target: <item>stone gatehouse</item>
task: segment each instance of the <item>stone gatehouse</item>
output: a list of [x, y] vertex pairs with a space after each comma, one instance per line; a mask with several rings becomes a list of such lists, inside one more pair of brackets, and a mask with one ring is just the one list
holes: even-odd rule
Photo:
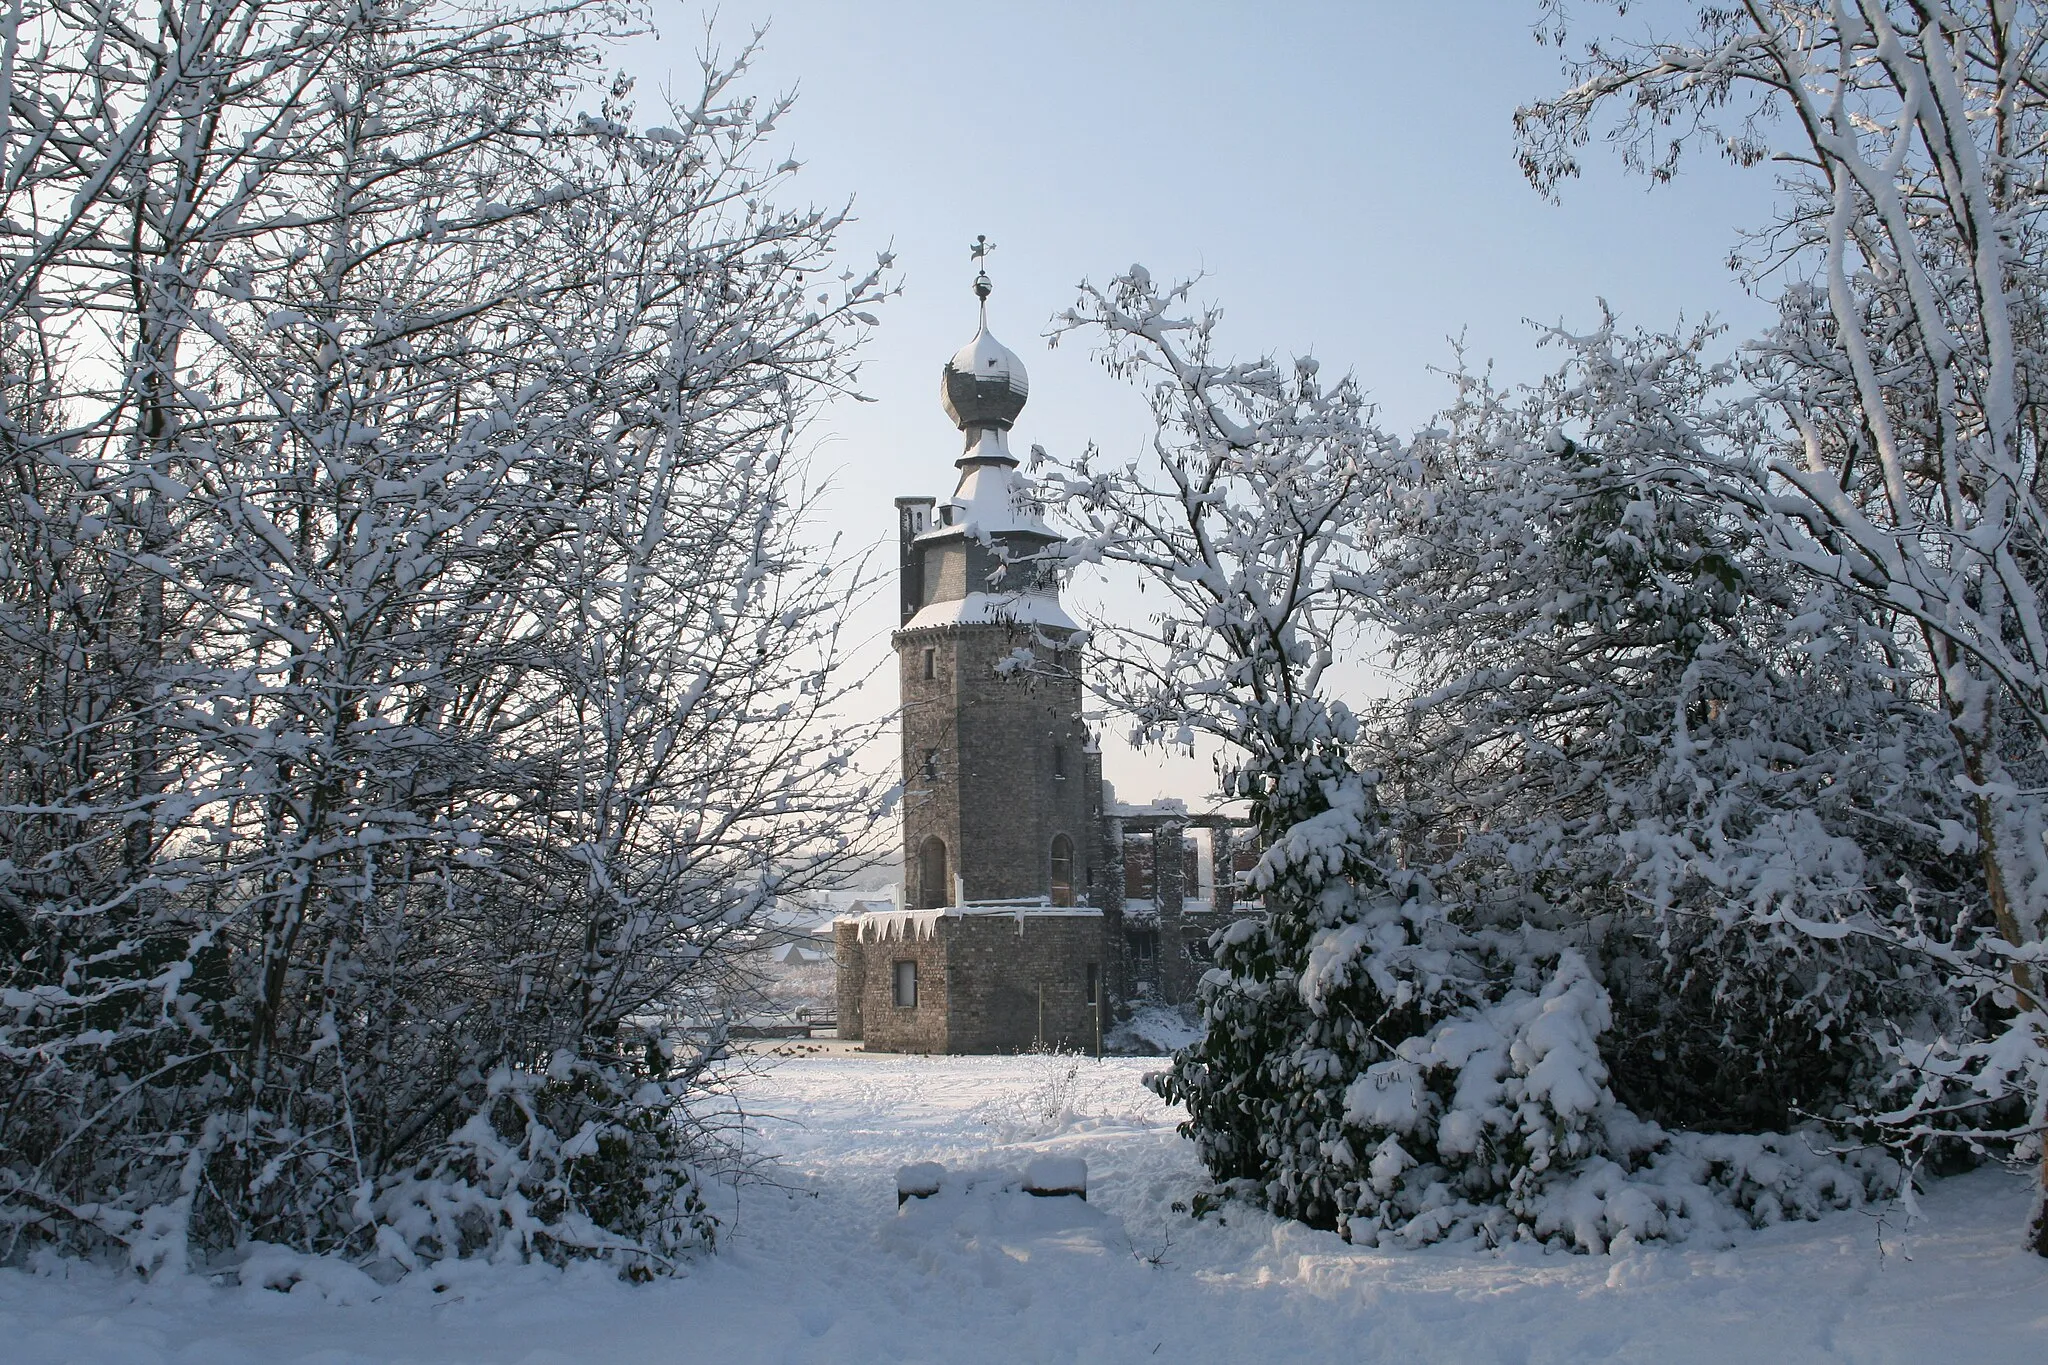
[[1145, 998], [1177, 1003], [1191, 997], [1214, 929], [1258, 907], [1238, 903], [1234, 887], [1249, 858], [1227, 816], [1191, 814], [1176, 800], [1139, 807], [1118, 804], [1102, 776], [1100, 752], [1082, 717], [1083, 637], [1060, 603], [1058, 582], [1033, 557], [1058, 540], [1007, 442], [1029, 392], [1024, 366], [987, 328], [988, 278], [981, 274], [981, 330], [942, 369], [942, 406], [966, 439], [953, 498], [899, 497], [901, 624], [894, 637], [901, 687], [903, 880], [897, 909], [841, 918], [836, 927], [839, 1033], [877, 1051], [999, 1052], [1058, 1045], [1096, 1051], [1111, 1020]]

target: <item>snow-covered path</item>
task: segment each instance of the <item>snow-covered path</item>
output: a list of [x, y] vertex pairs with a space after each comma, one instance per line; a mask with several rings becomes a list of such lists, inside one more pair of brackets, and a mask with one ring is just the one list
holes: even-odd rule
[[[185, 1282], [131, 1286], [97, 1270], [59, 1278], [0, 1272], [0, 1360], [215, 1363], [485, 1362], [1220, 1361], [1758, 1361], [2037, 1362], [2048, 1357], [2048, 1265], [2015, 1250], [2023, 1184], [1995, 1170], [1938, 1185], [1923, 1201], [1930, 1223], [1905, 1235], [1861, 1213], [1764, 1231], [1731, 1248], [1650, 1248], [1610, 1258], [1445, 1248], [1387, 1255], [1242, 1211], [1197, 1222], [1170, 1207], [1196, 1184], [1197, 1170], [1169, 1112], [1137, 1083], [1147, 1061], [1060, 1062], [1043, 1058], [898, 1058], [828, 1053], [791, 1059], [746, 1083], [741, 1094], [782, 1162], [783, 1188], [749, 1186], [737, 1201], [723, 1252], [683, 1281], [631, 1288], [596, 1270], [449, 1268], [438, 1291], [419, 1276], [387, 1291], [343, 1276], [286, 1293]], [[1090, 1202], [1001, 1196], [894, 1205], [894, 1169], [914, 1159], [964, 1166], [1019, 1166], [1035, 1154], [1083, 1155], [1090, 1168]]]

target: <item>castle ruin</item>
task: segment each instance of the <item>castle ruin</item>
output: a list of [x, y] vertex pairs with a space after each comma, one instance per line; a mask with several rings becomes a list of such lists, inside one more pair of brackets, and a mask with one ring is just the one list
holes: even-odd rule
[[1182, 802], [1120, 806], [1102, 777], [1100, 749], [1083, 720], [1084, 636], [1060, 604], [1058, 579], [1037, 556], [1058, 540], [1007, 442], [1029, 394], [1024, 365], [986, 327], [986, 273], [974, 282], [983, 307], [980, 330], [942, 369], [941, 406], [966, 439], [952, 498], [896, 498], [900, 543], [900, 626], [893, 636], [901, 687], [903, 883], [897, 908], [841, 918], [835, 926], [839, 1033], [873, 1051], [981, 1053], [1056, 1046], [1097, 1052], [1112, 1020], [1146, 999], [1172, 1004], [1191, 999], [1212, 931], [1240, 915], [1234, 887], [1250, 855], [1226, 816], [1189, 814]]

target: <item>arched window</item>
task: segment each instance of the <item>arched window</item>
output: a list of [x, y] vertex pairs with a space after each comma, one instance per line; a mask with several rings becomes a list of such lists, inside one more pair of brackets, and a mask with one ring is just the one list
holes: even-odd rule
[[1052, 841], [1050, 858], [1051, 874], [1051, 900], [1055, 906], [1072, 906], [1075, 902], [1074, 873], [1074, 848], [1072, 840], [1064, 834], [1057, 834]]
[[919, 900], [921, 908], [941, 908], [950, 904], [950, 890], [946, 847], [942, 839], [935, 835], [926, 837], [920, 848], [919, 861]]

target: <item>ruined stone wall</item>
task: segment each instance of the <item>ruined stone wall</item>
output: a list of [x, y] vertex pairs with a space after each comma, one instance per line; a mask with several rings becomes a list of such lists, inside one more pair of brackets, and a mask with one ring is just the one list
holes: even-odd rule
[[[949, 1028], [950, 1050], [957, 1053], [999, 1053], [1024, 1051], [1039, 1045], [1097, 1052], [1106, 1019], [1107, 944], [1101, 915], [1085, 913], [1073, 915], [972, 915], [948, 922]], [[1096, 968], [1096, 1003], [1088, 1000], [1088, 968]]]
[[[1107, 944], [1101, 915], [1084, 910], [1074, 914], [983, 913], [938, 919], [928, 936], [878, 937], [849, 923], [838, 927], [840, 1037], [861, 1039], [867, 1052], [1002, 1053], [1025, 1051], [1040, 1045], [1096, 1052], [1108, 1023]], [[894, 1004], [895, 964], [903, 960], [917, 963], [918, 999], [915, 1008]], [[1095, 1000], [1089, 1000], [1089, 968], [1095, 968]]]
[[1185, 916], [1182, 930], [1181, 949], [1184, 958], [1189, 964], [1191, 980], [1195, 981], [1213, 965], [1213, 956], [1207, 942], [1216, 931], [1227, 928], [1241, 919], [1256, 917], [1256, 912], [1248, 909], [1225, 909], [1190, 913]]
[[1196, 972], [1187, 945], [1184, 824], [1176, 821], [1160, 823], [1152, 840], [1154, 900], [1158, 915], [1161, 950], [1159, 960], [1161, 993], [1168, 1002], [1178, 1004], [1193, 1000]]
[[834, 923], [836, 978], [836, 998], [837, 1036], [842, 1039], [857, 1040], [863, 1037], [866, 956], [860, 949], [858, 923], [843, 919]]
[[[945, 1053], [949, 1048], [947, 1020], [950, 1006], [946, 942], [949, 928], [958, 921], [940, 920], [928, 936], [920, 936], [913, 927], [906, 927], [900, 936], [878, 938], [871, 929], [864, 938], [838, 940], [844, 982], [849, 948], [859, 961], [860, 990], [859, 1003], [864, 1050], [874, 1052]], [[917, 963], [917, 1001], [914, 1007], [897, 1006], [894, 1001], [894, 963], [906, 960]]]
[[1088, 754], [1086, 796], [1090, 827], [1089, 903], [1103, 912], [1109, 1003], [1113, 1018], [1124, 1018], [1133, 993], [1132, 960], [1126, 940], [1124, 854], [1121, 822], [1106, 811], [1101, 756], [1098, 748]]

